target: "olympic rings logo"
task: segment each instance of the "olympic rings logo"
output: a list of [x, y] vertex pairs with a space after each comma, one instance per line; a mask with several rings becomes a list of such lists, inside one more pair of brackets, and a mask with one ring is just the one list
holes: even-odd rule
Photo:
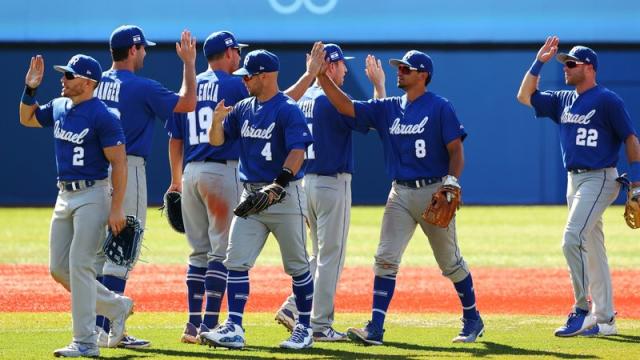
[[294, 0], [290, 5], [284, 5], [279, 2], [282, 0], [269, 0], [271, 7], [277, 12], [281, 14], [288, 15], [296, 12], [304, 5], [307, 10], [314, 14], [318, 15], [322, 15], [327, 13], [334, 9], [336, 5], [338, 0], [326, 0], [326, 3], [323, 5], [318, 5], [313, 2], [318, 0]]

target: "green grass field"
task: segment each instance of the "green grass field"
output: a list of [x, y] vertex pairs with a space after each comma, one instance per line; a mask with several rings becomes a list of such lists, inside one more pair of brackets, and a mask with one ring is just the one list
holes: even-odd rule
[[[131, 333], [153, 340], [153, 348], [138, 350], [107, 349], [102, 352], [104, 358], [121, 359], [147, 358], [176, 359], [195, 357], [248, 359], [279, 358], [370, 358], [393, 359], [416, 358], [457, 358], [478, 357], [490, 359], [640, 359], [640, 321], [618, 320], [619, 337], [556, 339], [551, 333], [563, 320], [563, 313], [546, 316], [511, 316], [484, 314], [486, 334], [479, 343], [462, 345], [449, 343], [459, 328], [458, 314], [389, 314], [384, 347], [362, 347], [351, 343], [333, 344], [319, 344], [304, 353], [296, 353], [279, 349], [276, 345], [287, 337], [286, 332], [272, 320], [272, 313], [247, 314], [246, 321], [248, 348], [243, 351], [230, 351], [178, 343], [186, 315], [179, 313], [138, 313], [127, 323]], [[458, 217], [459, 237], [463, 254], [471, 266], [496, 267], [530, 267], [565, 268], [565, 264], [560, 247], [561, 235], [566, 215], [566, 207], [469, 207], [462, 208]], [[0, 312], [0, 359], [32, 359], [51, 358], [52, 350], [69, 342], [71, 337], [69, 313], [8, 313]], [[46, 264], [48, 260], [48, 229], [51, 209], [34, 209], [13, 208], [0, 210], [0, 264]], [[171, 230], [155, 210], [150, 208], [143, 261], [155, 264], [185, 264], [188, 248], [184, 238]], [[353, 211], [346, 266], [369, 266], [376, 247], [382, 213], [382, 207], [356, 207]], [[622, 207], [611, 207], [605, 214], [605, 230], [611, 270], [637, 268], [640, 251], [639, 233], [627, 228], [622, 220]], [[405, 254], [403, 264], [415, 266], [436, 266], [423, 234], [417, 231]], [[269, 240], [257, 265], [280, 265], [280, 257], [274, 241]], [[368, 319], [369, 314], [339, 314], [335, 324], [338, 329], [359, 325]]]

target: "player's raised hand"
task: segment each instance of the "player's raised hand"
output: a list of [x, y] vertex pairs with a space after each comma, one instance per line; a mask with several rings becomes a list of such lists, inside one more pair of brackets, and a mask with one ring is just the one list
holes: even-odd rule
[[181, 60], [185, 63], [195, 64], [196, 54], [196, 39], [192, 36], [190, 31], [186, 29], [182, 31], [181, 36], [180, 42], [176, 42], [176, 51]]
[[30, 65], [27, 73], [25, 77], [25, 84], [31, 88], [37, 88], [41, 83], [43, 78], [44, 70], [44, 60], [41, 55], [37, 55], [31, 58]]
[[215, 123], [222, 123], [222, 122], [227, 115], [232, 111], [233, 107], [234, 106], [225, 106], [224, 99], [222, 99], [217, 105], [214, 110], [212, 126], [214, 122]]
[[380, 60], [375, 58], [375, 56], [369, 54], [365, 61], [365, 71], [366, 75], [371, 83], [377, 86], [384, 86], [385, 82], [385, 74]]
[[310, 54], [307, 54], [306, 64], [307, 72], [312, 75], [316, 76], [323, 64], [325, 55], [324, 46], [322, 42], [319, 41], [314, 43]]
[[556, 54], [558, 50], [559, 38], [555, 36], [549, 36], [546, 40], [544, 45], [540, 49], [537, 54], [537, 60], [542, 62], [546, 62], [550, 59]]

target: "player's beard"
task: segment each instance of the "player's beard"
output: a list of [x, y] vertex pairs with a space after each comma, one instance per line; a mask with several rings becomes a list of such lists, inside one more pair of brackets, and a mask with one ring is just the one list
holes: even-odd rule
[[568, 85], [575, 86], [579, 84], [584, 81], [585, 77], [584, 70], [581, 69], [580, 71], [575, 71], [570, 75], [567, 73], [565, 73], [565, 83]]
[[64, 82], [63, 85], [61, 92], [61, 96], [71, 98], [82, 94], [83, 92], [83, 83], [80, 81], [75, 81], [77, 82], [73, 83], [70, 81], [68, 81], [65, 86]]

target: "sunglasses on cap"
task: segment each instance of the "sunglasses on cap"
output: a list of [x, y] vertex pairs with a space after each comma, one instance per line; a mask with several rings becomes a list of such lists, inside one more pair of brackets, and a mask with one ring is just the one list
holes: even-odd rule
[[64, 72], [64, 76], [66, 80], [73, 80], [77, 78], [81, 78], [92, 81], [96, 82], [96, 80], [86, 77], [69, 72]]
[[261, 72], [259, 72], [249, 75], [245, 75], [243, 76], [243, 80], [246, 82], [250, 81], [251, 79], [257, 75], [261, 74]]
[[565, 66], [567, 66], [567, 68], [572, 69], [578, 66], [586, 63], [577, 61], [570, 60], [564, 63]]
[[397, 67], [401, 74], [406, 75], [410, 74], [413, 70], [414, 71], [420, 72], [420, 70], [416, 68], [407, 66], [405, 65], [400, 65]]

